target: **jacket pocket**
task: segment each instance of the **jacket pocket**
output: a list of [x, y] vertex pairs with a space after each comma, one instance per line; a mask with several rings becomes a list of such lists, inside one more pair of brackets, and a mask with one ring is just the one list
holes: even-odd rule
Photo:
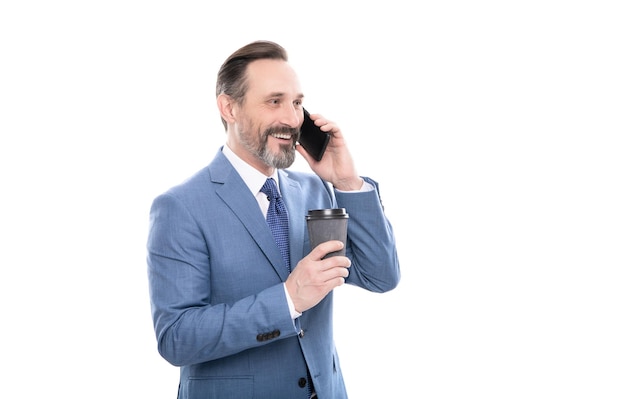
[[253, 397], [253, 377], [240, 376], [238, 377], [191, 377], [187, 380], [184, 392], [180, 399], [247, 399]]

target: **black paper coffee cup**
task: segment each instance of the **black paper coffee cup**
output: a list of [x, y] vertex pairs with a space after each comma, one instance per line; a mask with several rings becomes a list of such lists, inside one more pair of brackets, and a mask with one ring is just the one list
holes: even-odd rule
[[345, 246], [347, 239], [347, 228], [349, 216], [344, 208], [333, 208], [331, 209], [325, 209], [309, 210], [306, 216], [307, 225], [310, 243], [312, 249], [321, 243], [332, 240], [338, 240], [343, 242], [344, 246], [341, 250], [333, 252], [327, 254], [324, 258], [338, 255], [345, 256]]

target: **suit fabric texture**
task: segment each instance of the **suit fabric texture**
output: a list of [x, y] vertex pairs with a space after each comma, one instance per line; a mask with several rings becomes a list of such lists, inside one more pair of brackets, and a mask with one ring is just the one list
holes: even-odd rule
[[[242, 179], [220, 150], [210, 164], [187, 180], [155, 198], [150, 211], [150, 224], [147, 247], [148, 278], [153, 321], [159, 354], [172, 364], [180, 367], [179, 399], [307, 398], [307, 379], [311, 378], [319, 398], [325, 399], [344, 399], [347, 395], [333, 336], [333, 295], [332, 291], [318, 304], [293, 321], [290, 316], [283, 285], [289, 273], [256, 200]], [[349, 212], [347, 255], [352, 262], [346, 282], [374, 292], [385, 292], [397, 287], [400, 275], [392, 228], [384, 214], [376, 182], [364, 177], [376, 189], [368, 192], [348, 193], [338, 192], [314, 174], [279, 169], [280, 190], [289, 214], [289, 237], [292, 268], [311, 251], [305, 218], [306, 212], [311, 209], [344, 207]]]

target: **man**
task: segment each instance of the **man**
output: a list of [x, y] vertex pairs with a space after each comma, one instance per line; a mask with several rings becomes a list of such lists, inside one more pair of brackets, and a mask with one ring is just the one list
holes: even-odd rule
[[[180, 185], [157, 197], [151, 207], [148, 243], [148, 271], [153, 320], [160, 354], [173, 365], [180, 366], [179, 398], [260, 398], [265, 399], [318, 397], [324, 399], [345, 399], [347, 395], [333, 339], [333, 289], [347, 282], [374, 292], [390, 291], [398, 285], [400, 274], [393, 232], [381, 205], [376, 181], [358, 175], [341, 131], [337, 125], [318, 114], [310, 116], [331, 138], [321, 162], [316, 161], [298, 144], [299, 130], [303, 122], [303, 95], [296, 73], [291, 67], [284, 49], [273, 42], [257, 41], [234, 52], [222, 65], [217, 78], [217, 105], [226, 130], [226, 142], [209, 165]], [[308, 209], [345, 208], [349, 214], [346, 256], [323, 257], [342, 248], [342, 241], [327, 241], [311, 249], [304, 219]], [[266, 219], [270, 212], [269, 196], [260, 191], [269, 177], [276, 181], [288, 218], [288, 247], [285, 261]], [[294, 161], [297, 152], [308, 162], [314, 174], [286, 170]]]

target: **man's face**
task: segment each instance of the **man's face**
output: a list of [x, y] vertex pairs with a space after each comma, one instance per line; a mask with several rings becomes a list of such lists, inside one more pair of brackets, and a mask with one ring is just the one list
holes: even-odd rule
[[236, 106], [236, 143], [229, 142], [231, 147], [242, 158], [260, 170], [268, 172], [268, 167], [282, 169], [291, 166], [295, 159], [295, 144], [298, 139], [299, 131], [303, 119], [302, 100], [303, 96], [297, 76], [288, 63], [280, 60], [257, 60], [248, 65], [247, 72], [248, 89], [243, 104]]

